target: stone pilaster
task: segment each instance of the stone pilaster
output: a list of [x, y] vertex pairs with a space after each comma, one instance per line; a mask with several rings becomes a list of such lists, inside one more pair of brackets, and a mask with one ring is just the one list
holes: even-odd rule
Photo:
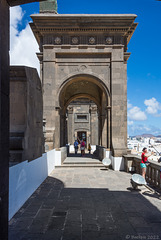
[[105, 113], [102, 115], [101, 114], [102, 126], [102, 146], [106, 148], [107, 148], [107, 112], [103, 112]]
[[60, 135], [61, 127], [60, 129], [61, 125], [60, 111], [60, 107], [56, 107], [55, 110], [55, 127], [56, 131], [54, 131], [54, 148], [60, 148]]
[[90, 107], [90, 129], [91, 133], [90, 140], [91, 145], [98, 145], [98, 122], [97, 118], [98, 120], [97, 113], [97, 107]]
[[73, 130], [73, 107], [68, 107], [68, 143], [73, 144], [74, 139], [73, 138], [73, 133], [74, 135]]
[[126, 83], [125, 69], [123, 55], [124, 57], [123, 51], [124, 51], [123, 47], [121, 50], [121, 48], [116, 50], [113, 50], [112, 56], [111, 67], [112, 84], [111, 88], [112, 94], [111, 93], [112, 98], [111, 107], [111, 118], [112, 122], [111, 126], [112, 134], [112, 144], [113, 156], [117, 157], [121, 157], [124, 154], [126, 154], [126, 144], [125, 135], [127, 132], [127, 128], [125, 122], [125, 116], [127, 116], [127, 110], [125, 107], [125, 103], [127, 106], [127, 102], [125, 94], [125, 88], [124, 86]]
[[111, 149], [111, 106], [107, 106], [107, 148], [110, 149]]

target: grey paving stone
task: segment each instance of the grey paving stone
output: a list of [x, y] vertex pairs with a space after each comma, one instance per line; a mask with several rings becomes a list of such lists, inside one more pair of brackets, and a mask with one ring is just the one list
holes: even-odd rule
[[43, 233], [45, 232], [50, 218], [52, 213], [52, 210], [46, 209], [40, 209], [36, 217], [34, 218], [32, 223], [29, 229], [30, 232], [33, 233]]
[[[56, 169], [44, 182], [31, 197], [28, 201], [28, 204], [25, 204], [9, 223], [10, 232], [9, 236], [9, 240], [37, 240], [58, 240], [88, 240], [106, 240], [125, 239], [134, 236], [138, 237], [141, 234], [146, 237], [150, 234], [155, 234], [160, 237], [161, 233], [161, 223], [160, 200], [152, 198], [142, 194], [143, 190], [135, 194], [129, 190], [128, 191], [131, 175], [123, 172], [114, 172], [110, 169], [106, 175], [104, 171], [96, 169], [81, 169], [74, 168], [70, 169]], [[71, 182], [70, 187], [66, 185], [68, 178]], [[106, 183], [109, 189], [105, 188]]]
[[51, 199], [53, 198], [49, 199], [51, 198], [47, 199], [42, 203], [41, 209], [44, 209], [42, 208], [47, 209], [53, 209], [55, 207], [56, 199]]
[[28, 233], [24, 235], [21, 240], [38, 240], [36, 239], [40, 240], [44, 240], [44, 235], [39, 233]]
[[82, 234], [82, 240], [92, 240], [90, 239], [94, 240], [98, 240], [100, 235], [99, 231], [83, 231]]
[[62, 240], [63, 231], [62, 230], [58, 230], [52, 229], [53, 230], [49, 230], [44, 234], [43, 239], [44, 240]]
[[63, 216], [60, 216], [56, 217], [51, 217], [48, 225], [47, 230], [50, 230], [48, 231], [53, 230], [63, 230], [65, 225], [65, 218], [67, 217]]
[[11, 230], [10, 228], [8, 239], [11, 240], [22, 240], [23, 236], [24, 238], [25, 232], [21, 232], [19, 229], [15, 230], [17, 229]]

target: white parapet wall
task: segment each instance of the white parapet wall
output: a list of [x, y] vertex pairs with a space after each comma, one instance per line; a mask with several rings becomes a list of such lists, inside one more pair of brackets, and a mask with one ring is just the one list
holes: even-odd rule
[[[91, 153], [93, 153], [96, 149], [96, 145], [91, 145]], [[88, 145], [87, 148], [88, 150]]]
[[57, 151], [54, 149], [46, 153], [41, 157], [30, 162], [26, 161], [23, 162], [13, 166], [9, 168], [9, 221], [14, 215], [22, 206], [41, 184], [49, 175], [54, 169], [55, 167], [55, 160], [57, 157]]
[[124, 169], [124, 158], [122, 157], [113, 157], [111, 154], [110, 157], [112, 163], [112, 167], [114, 171], [123, 171]]

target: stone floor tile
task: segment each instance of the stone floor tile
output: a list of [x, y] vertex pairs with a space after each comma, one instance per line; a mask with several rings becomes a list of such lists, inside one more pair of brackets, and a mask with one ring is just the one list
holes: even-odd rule
[[130, 190], [130, 181], [131, 175], [123, 172], [115, 172], [111, 170], [107, 172], [92, 168], [67, 168], [65, 169], [55, 169], [52, 173], [36, 191], [9, 223], [9, 240], [55, 240], [99, 240], [132, 239], [139, 237], [139, 235], [148, 237], [148, 234], [155, 235], [160, 237], [161, 233], [161, 225], [160, 200], [151, 196], [144, 195], [146, 189], [142, 188], [140, 192]]

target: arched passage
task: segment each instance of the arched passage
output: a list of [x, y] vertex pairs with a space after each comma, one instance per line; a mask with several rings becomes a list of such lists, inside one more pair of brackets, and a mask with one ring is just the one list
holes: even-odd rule
[[[77, 75], [65, 80], [63, 84], [62, 84], [58, 93], [59, 104], [60, 108], [59, 112], [60, 122], [60, 146], [63, 146], [69, 142], [69, 136], [70, 128], [67, 132], [67, 122], [66, 124], [67, 117], [66, 114], [67, 108], [73, 100], [83, 98], [89, 99], [95, 103], [97, 107], [98, 117], [98, 138], [95, 142], [100, 145], [110, 148], [110, 112], [108, 107], [110, 106], [110, 98], [108, 90], [102, 81], [94, 76], [84, 74], [80, 75]], [[75, 139], [70, 137], [70, 142]], [[68, 112], [73, 111], [69, 107]], [[92, 114], [94, 109], [91, 109], [90, 113]], [[91, 123], [91, 131], [94, 130]]]

